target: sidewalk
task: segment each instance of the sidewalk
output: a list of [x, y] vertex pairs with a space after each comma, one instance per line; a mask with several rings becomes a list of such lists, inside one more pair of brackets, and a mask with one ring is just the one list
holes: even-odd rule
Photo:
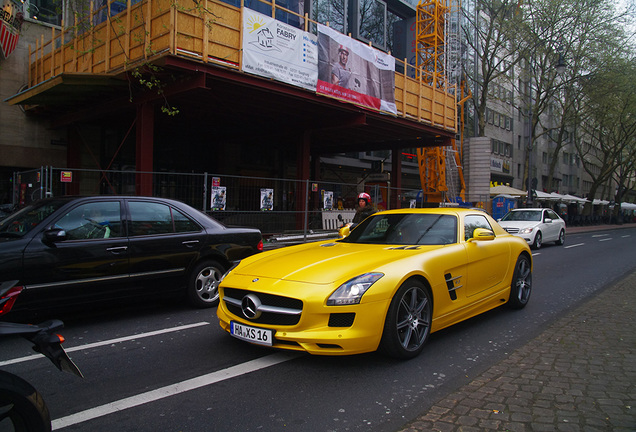
[[[636, 272], [591, 298], [578, 308], [559, 320], [538, 337], [514, 352], [506, 359], [493, 366], [471, 382], [438, 402], [400, 432], [446, 431], [450, 432], [487, 431], [636, 431]], [[593, 231], [634, 226], [634, 224], [614, 226], [604, 225], [567, 229], [569, 234], [585, 231]]]

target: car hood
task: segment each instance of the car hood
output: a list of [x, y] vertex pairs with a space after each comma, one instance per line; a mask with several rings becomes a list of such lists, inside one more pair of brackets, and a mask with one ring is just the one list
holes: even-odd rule
[[231, 273], [253, 277], [262, 277], [299, 282], [309, 282], [315, 284], [326, 284], [346, 280], [364, 273], [375, 271], [381, 271], [384, 265], [408, 258], [427, 250], [437, 250], [445, 246], [397, 246], [358, 244], [335, 242], [322, 242], [284, 248], [264, 253], [247, 258]]
[[500, 221], [499, 224], [504, 228], [516, 228], [520, 229], [529, 228], [533, 228], [539, 225], [542, 222], [532, 221]]

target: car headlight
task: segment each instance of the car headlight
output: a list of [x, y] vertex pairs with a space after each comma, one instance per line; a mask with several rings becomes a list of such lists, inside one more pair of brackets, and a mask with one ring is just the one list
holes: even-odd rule
[[534, 227], [528, 227], [530, 228], [526, 228], [520, 229], [519, 233], [522, 234], [531, 234], [534, 229]]
[[364, 293], [379, 279], [385, 275], [382, 273], [368, 273], [356, 277], [346, 282], [333, 292], [327, 301], [327, 305], [331, 306], [359, 304]]
[[219, 283], [222, 282], [229, 273], [240, 264], [241, 261], [239, 260], [234, 262], [233, 263], [233, 264], [222, 276], [219, 282]]

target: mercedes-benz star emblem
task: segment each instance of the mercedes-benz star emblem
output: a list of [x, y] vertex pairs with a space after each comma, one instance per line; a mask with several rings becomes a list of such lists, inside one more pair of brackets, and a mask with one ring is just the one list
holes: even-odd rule
[[261, 312], [259, 309], [262, 304], [260, 300], [256, 295], [252, 294], [247, 294], [249, 295], [244, 296], [241, 302], [241, 308], [244, 316], [249, 319], [256, 319], [261, 316]]

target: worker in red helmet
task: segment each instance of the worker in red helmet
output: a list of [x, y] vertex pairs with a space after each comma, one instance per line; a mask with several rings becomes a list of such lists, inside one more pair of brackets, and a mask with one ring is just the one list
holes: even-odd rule
[[352, 221], [353, 225], [361, 222], [368, 217], [376, 212], [372, 205], [371, 201], [371, 197], [367, 192], [363, 192], [358, 195], [358, 207], [355, 215]]

